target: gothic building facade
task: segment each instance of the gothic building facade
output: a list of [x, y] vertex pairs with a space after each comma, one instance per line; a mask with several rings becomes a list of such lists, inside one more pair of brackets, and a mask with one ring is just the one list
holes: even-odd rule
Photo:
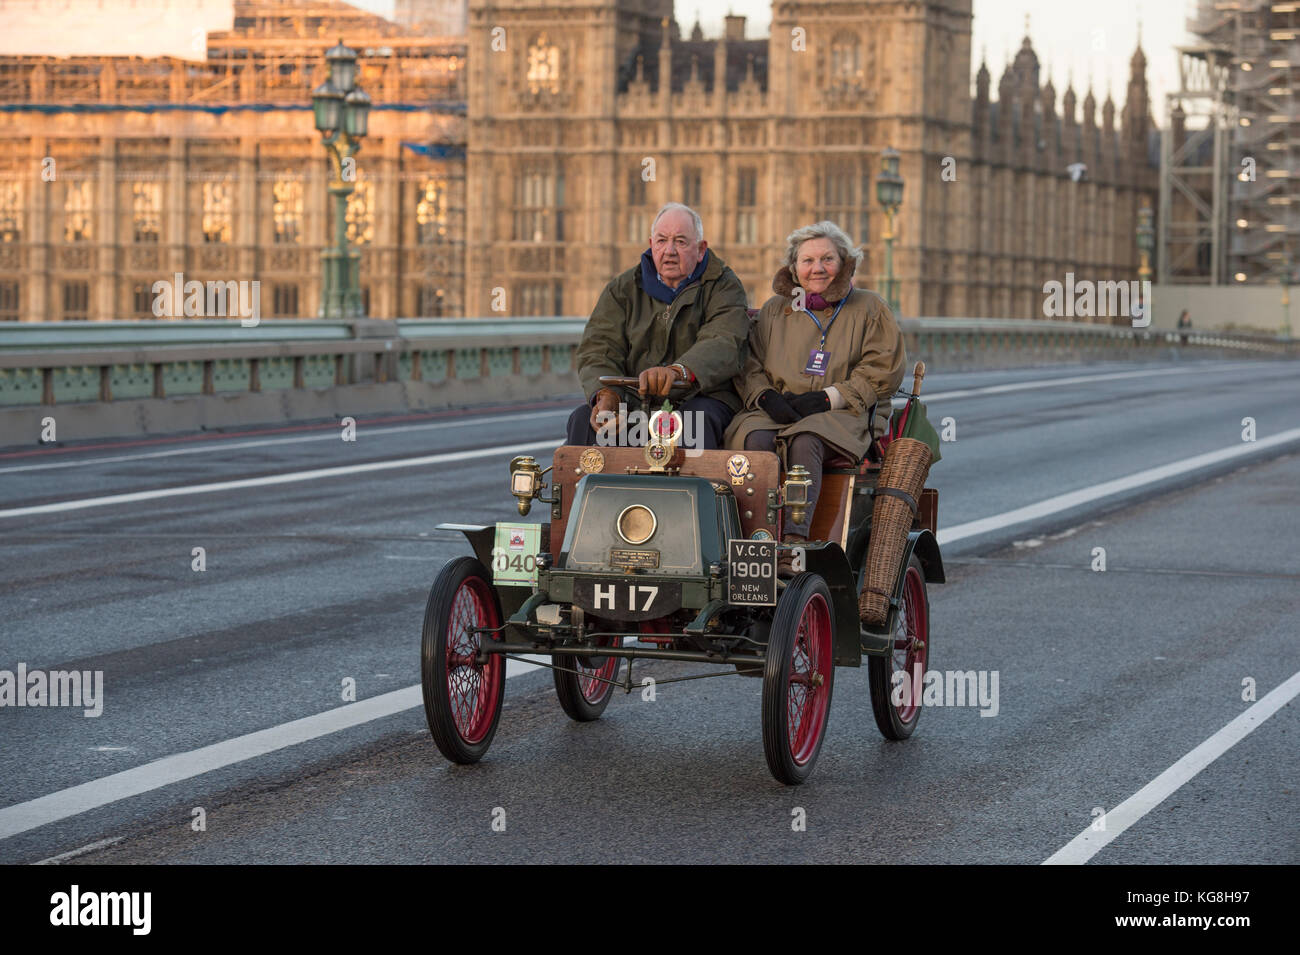
[[157, 279], [259, 280], [264, 317], [314, 316], [319, 308], [320, 253], [331, 234], [327, 163], [308, 110], [311, 90], [324, 79], [323, 51], [342, 37], [361, 54], [360, 83], [375, 100], [347, 216], [349, 238], [361, 247], [364, 300], [372, 317], [588, 315], [607, 279], [637, 261], [657, 207], [672, 198], [701, 211], [709, 244], [739, 273], [756, 305], [765, 300], [788, 232], [815, 219], [834, 219], [867, 250], [859, 285], [880, 287], [886, 223], [874, 196], [882, 149], [898, 149], [906, 189], [895, 227], [894, 261], [903, 315], [1042, 318], [1045, 283], [1066, 275], [1113, 281], [1137, 277], [1136, 209], [1157, 194], [1143, 54], [1134, 53], [1123, 113], [1067, 90], [1059, 101], [1027, 39], [994, 88], [984, 65], [971, 81], [971, 0], [775, 0], [769, 37], [748, 37], [743, 17], [728, 16], [720, 38], [679, 30], [671, 0], [469, 0], [466, 37], [435, 37], [427, 24], [458, 16], [456, 2], [413, 0], [397, 4], [398, 24], [335, 0], [234, 0], [231, 29], [208, 33], [196, 58], [0, 56], [0, 320], [150, 318]]
[[1157, 180], [1143, 53], [1135, 52], [1121, 122], [1109, 97], [1099, 112], [1090, 90], [1078, 115], [1073, 88], [1058, 101], [1027, 38], [992, 95], [990, 72], [981, 65], [971, 97], [971, 0], [774, 0], [769, 37], [746, 38], [744, 17], [727, 16], [723, 37], [680, 33], [670, 0], [470, 0], [469, 25], [466, 306], [469, 314], [488, 314], [494, 300], [512, 314], [586, 314], [608, 278], [633, 264], [647, 244], [651, 216], [665, 200], [682, 200], [702, 212], [708, 243], [738, 272], [756, 305], [765, 300], [789, 231], [823, 217], [838, 221], [868, 252], [858, 284], [877, 288], [883, 267], [886, 218], [876, 203], [874, 183], [885, 147], [899, 150], [906, 194], [896, 220], [894, 261], [903, 315], [1043, 318], [1043, 284], [1071, 272], [1100, 281], [1137, 278], [1136, 215], [1142, 201], [1154, 202]]
[[[328, 161], [312, 122], [310, 92], [326, 78], [324, 52], [344, 35], [361, 56], [358, 82], [373, 98], [369, 131], [356, 158], [355, 187], [346, 212], [348, 240], [361, 249], [363, 303], [375, 318], [463, 315], [464, 263], [464, 39], [423, 33], [334, 0], [234, 0], [231, 29], [207, 33], [205, 51], [194, 59], [167, 57], [13, 55], [0, 57], [0, 320], [52, 321], [154, 318], [154, 283], [181, 273], [187, 281], [258, 281], [262, 317], [308, 318], [319, 313], [321, 251], [333, 234]], [[133, 4], [119, 13], [146, 19], [148, 11]]]

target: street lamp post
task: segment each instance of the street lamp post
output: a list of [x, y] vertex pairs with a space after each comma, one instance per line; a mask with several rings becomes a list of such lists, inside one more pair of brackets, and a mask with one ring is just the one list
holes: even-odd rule
[[[1139, 278], [1143, 284], [1140, 287], [1143, 294], [1147, 291], [1146, 283], [1150, 281], [1152, 276], [1151, 255], [1154, 250], [1155, 235], [1153, 221], [1154, 214], [1148, 198], [1144, 196], [1138, 211], [1136, 231], [1136, 241], [1140, 256]], [[1150, 314], [1151, 302], [1147, 300], [1142, 302], [1149, 320]]]
[[881, 170], [876, 180], [877, 199], [886, 216], [886, 230], [883, 236], [885, 244], [885, 276], [883, 281], [886, 300], [892, 310], [897, 313], [899, 304], [893, 266], [893, 249], [895, 217], [902, 200], [904, 182], [899, 173], [899, 153], [889, 146], [881, 153]]
[[329, 67], [329, 77], [312, 94], [315, 126], [322, 134], [322, 142], [330, 158], [332, 175], [328, 190], [335, 200], [335, 247], [322, 251], [322, 276], [321, 317], [350, 319], [362, 317], [360, 285], [360, 252], [348, 248], [346, 219], [347, 200], [354, 190], [355, 174], [352, 159], [360, 149], [360, 139], [367, 134], [370, 97], [355, 84], [357, 73], [356, 52], [340, 43], [324, 54]]

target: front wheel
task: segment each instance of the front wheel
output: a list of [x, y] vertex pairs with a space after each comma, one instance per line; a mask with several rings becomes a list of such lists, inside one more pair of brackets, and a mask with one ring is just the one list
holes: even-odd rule
[[463, 764], [478, 762], [489, 748], [499, 722], [505, 683], [505, 658], [497, 654], [490, 655], [484, 663], [477, 662], [481, 638], [474, 630], [501, 627], [501, 608], [486, 568], [475, 558], [461, 557], [448, 562], [436, 578], [427, 601], [422, 637], [422, 687], [427, 721], [437, 747], [448, 760]]
[[[612, 656], [595, 658], [580, 656], [560, 657], [552, 672], [557, 696], [563, 710], [572, 719], [579, 722], [590, 722], [599, 718], [612, 698], [615, 679], [619, 669], [620, 658]], [[615, 638], [599, 638], [602, 644], [609, 645]]]
[[907, 739], [914, 732], [921, 710], [921, 692], [929, 661], [929, 607], [923, 567], [918, 557], [913, 553], [905, 571], [901, 604], [893, 638], [892, 652], [888, 657], [874, 656], [869, 659], [869, 683], [873, 711], [879, 729], [886, 738], [893, 740]]
[[802, 572], [791, 581], [779, 599], [770, 631], [765, 661], [762, 706], [764, 752], [771, 773], [778, 781], [790, 785], [802, 784], [811, 774], [823, 742], [833, 689], [834, 669], [832, 650], [834, 629], [830, 592], [821, 575]]

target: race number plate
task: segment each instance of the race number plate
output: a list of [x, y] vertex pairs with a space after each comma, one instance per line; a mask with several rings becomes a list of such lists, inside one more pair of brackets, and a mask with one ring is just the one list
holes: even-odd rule
[[616, 580], [575, 579], [573, 585], [573, 602], [587, 613], [611, 620], [629, 621], [657, 619], [681, 608], [681, 585], [676, 583], [659, 583], [653, 584], [637, 583], [635, 577]]
[[492, 558], [493, 584], [509, 586], [535, 586], [538, 580], [537, 557], [539, 550], [541, 524], [523, 524], [497, 523]]
[[732, 604], [774, 606], [777, 602], [777, 546], [775, 540], [730, 539], [728, 543], [728, 602]]

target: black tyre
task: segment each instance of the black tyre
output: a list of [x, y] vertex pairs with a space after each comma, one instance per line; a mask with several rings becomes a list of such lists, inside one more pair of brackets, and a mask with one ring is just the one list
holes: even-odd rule
[[769, 635], [763, 678], [762, 719], [764, 750], [769, 769], [777, 780], [788, 785], [802, 784], [811, 774], [824, 739], [834, 682], [833, 648], [834, 624], [831, 596], [823, 577], [813, 573], [799, 573], [780, 596]]
[[611, 656], [606, 657], [557, 656], [553, 658], [553, 665], [566, 668], [552, 670], [557, 697], [565, 713], [572, 719], [579, 722], [590, 722], [599, 718], [612, 698], [614, 687], [613, 681], [619, 670], [620, 658]]
[[869, 683], [873, 711], [879, 730], [887, 739], [900, 740], [910, 737], [915, 730], [921, 711], [921, 686], [929, 664], [929, 612], [928, 597], [922, 563], [913, 553], [906, 568], [902, 596], [902, 603], [894, 635], [893, 651], [888, 657], [872, 656], [869, 661]]
[[484, 665], [476, 661], [481, 638], [473, 629], [500, 627], [502, 618], [500, 603], [486, 568], [475, 558], [460, 556], [443, 567], [432, 586], [426, 607], [422, 638], [422, 686], [427, 722], [439, 750], [451, 761], [463, 764], [478, 762], [487, 751], [498, 726], [504, 692], [506, 661], [501, 655], [491, 655]]

